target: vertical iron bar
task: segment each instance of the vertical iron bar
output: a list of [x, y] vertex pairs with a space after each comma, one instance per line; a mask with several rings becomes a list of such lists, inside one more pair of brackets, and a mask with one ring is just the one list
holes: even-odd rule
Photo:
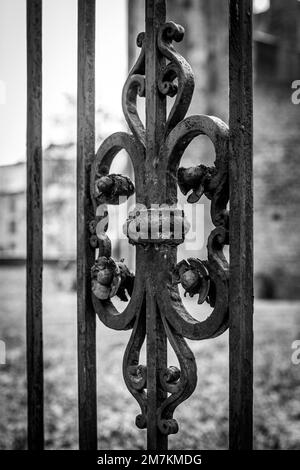
[[[160, 70], [165, 61], [158, 51], [157, 44], [157, 36], [160, 26], [166, 22], [166, 9], [165, 0], [146, 0], [146, 120], [146, 162], [148, 179], [147, 194], [149, 198], [148, 205], [159, 203], [161, 189], [158, 183], [154, 167], [154, 162], [157, 157], [161, 143], [163, 139], [166, 117], [166, 98], [158, 93], [157, 84]], [[147, 296], [146, 300], [147, 308], [146, 320], [147, 336], [147, 438], [147, 450], [166, 450], [168, 445], [168, 439], [166, 435], [161, 434], [157, 425], [157, 410], [161, 403], [166, 397], [166, 393], [159, 388], [159, 371], [167, 367], [167, 341], [155, 298], [155, 275], [161, 263], [154, 247], [149, 247], [149, 271], [147, 283]]]
[[97, 449], [97, 417], [96, 394], [96, 320], [91, 298], [90, 270], [94, 260], [94, 251], [89, 244], [88, 222], [93, 218], [93, 210], [89, 194], [89, 174], [91, 162], [95, 154], [95, 0], [78, 0], [78, 84], [77, 135], [77, 293], [78, 347], [78, 384], [79, 418], [79, 448], [85, 450]]
[[43, 231], [42, 182], [42, 0], [27, 0], [27, 252], [26, 273], [27, 279], [26, 302], [26, 329], [27, 351], [27, 379], [28, 401], [28, 449], [33, 450], [41, 450], [44, 446], [43, 385], [43, 354], [42, 309], [42, 281], [43, 259], [43, 247], [42, 243]]
[[253, 143], [253, 105], [252, 50], [252, 0], [230, 0], [230, 22], [229, 45], [230, 57], [229, 61], [230, 101], [230, 275], [230, 309], [229, 352], [230, 359], [229, 440], [231, 449], [251, 449], [253, 437], [253, 298], [253, 191], [252, 187]]

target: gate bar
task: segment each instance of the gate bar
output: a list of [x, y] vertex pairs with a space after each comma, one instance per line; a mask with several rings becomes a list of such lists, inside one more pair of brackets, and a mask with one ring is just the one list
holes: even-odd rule
[[42, 294], [43, 248], [42, 240], [43, 234], [42, 178], [42, 0], [27, 0], [27, 249], [26, 272], [26, 331], [27, 353], [27, 381], [28, 403], [28, 449], [33, 450], [40, 450], [44, 448], [43, 360]]
[[230, 314], [229, 347], [230, 374], [229, 383], [229, 443], [230, 449], [251, 449], [253, 438], [253, 263], [253, 190], [252, 186], [253, 160], [253, 95], [252, 60], [252, 0], [229, 0], [229, 20], [230, 24], [229, 43], [230, 129], [230, 291]]
[[79, 447], [83, 450], [90, 450], [97, 449], [97, 415], [96, 392], [96, 319], [92, 304], [90, 278], [90, 269], [94, 262], [94, 250], [90, 247], [89, 240], [88, 223], [93, 217], [93, 210], [89, 192], [89, 174], [91, 162], [95, 155], [95, 0], [78, 0], [78, 70], [77, 123], [77, 317], [78, 339], [78, 394], [79, 416]]
[[[151, 168], [158, 154], [163, 141], [166, 118], [166, 98], [158, 93], [157, 84], [161, 68], [166, 62], [157, 49], [157, 39], [159, 28], [166, 20], [166, 0], [146, 0], [145, 5], [146, 57], [146, 166]], [[167, 393], [160, 388], [159, 381], [159, 372], [167, 368], [167, 340], [155, 297], [155, 284], [150, 273], [147, 280], [146, 312], [147, 349], [147, 450], [164, 451], [168, 449], [168, 436], [161, 433], [158, 426], [157, 413], [158, 408], [167, 397]], [[159, 203], [159, 195], [151, 177], [147, 191], [150, 203]], [[153, 252], [149, 251], [151, 259], [153, 260]], [[160, 262], [154, 256], [154, 262]], [[151, 176], [151, 170], [146, 170]]]

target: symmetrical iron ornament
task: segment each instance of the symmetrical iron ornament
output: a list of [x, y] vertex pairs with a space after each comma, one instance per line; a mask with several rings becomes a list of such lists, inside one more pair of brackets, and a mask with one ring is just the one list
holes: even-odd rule
[[[149, 449], [166, 448], [167, 435], [178, 432], [178, 425], [173, 416], [175, 409], [192, 394], [196, 386], [197, 374], [195, 357], [184, 339], [201, 340], [216, 337], [224, 332], [228, 325], [228, 264], [223, 252], [224, 245], [228, 244], [228, 215], [227, 206], [229, 197], [228, 176], [229, 135], [227, 125], [215, 117], [200, 115], [185, 117], [193, 95], [194, 79], [191, 67], [176, 51], [172, 43], [183, 40], [184, 28], [172, 22], [166, 22], [165, 0], [146, 0], [146, 33], [138, 34], [137, 45], [141, 50], [139, 58], [129, 74], [123, 90], [123, 111], [131, 133], [119, 132], [108, 137], [100, 146], [91, 169], [91, 196], [94, 206], [95, 218], [90, 222], [91, 246], [97, 250], [97, 258], [91, 272], [94, 309], [102, 322], [110, 328], [117, 330], [133, 329], [124, 355], [123, 372], [126, 385], [139, 404], [142, 412], [136, 417], [136, 426], [147, 429]], [[196, 203], [204, 194], [211, 202], [211, 220], [215, 227], [208, 238], [206, 260], [191, 258], [176, 263], [177, 245], [182, 242], [189, 227], [182, 210], [177, 209], [177, 184], [190, 203]], [[117, 204], [120, 197], [129, 197], [135, 190], [137, 209], [130, 214], [123, 227], [130, 241], [136, 248], [136, 271], [133, 277], [123, 262], [116, 262], [111, 257], [111, 244], [107, 234], [106, 209], [97, 217], [99, 204]], [[199, 135], [206, 135], [214, 145], [216, 157], [213, 167], [201, 165], [191, 168], [179, 168], [181, 157], [192, 140]], [[211, 313], [204, 321], [199, 321], [186, 310], [179, 293], [178, 283], [192, 296], [197, 296], [199, 305], [206, 301], [213, 307]], [[112, 162], [120, 149], [125, 149], [131, 158], [134, 171], [134, 185], [127, 177], [108, 173]], [[146, 97], [146, 127], [142, 122], [137, 109], [137, 96]], [[177, 355], [179, 368], [167, 365], [167, 339]], [[125, 301], [130, 296], [129, 304], [121, 314], [110, 300], [115, 294]], [[140, 350], [147, 338], [147, 365], [139, 364]], [[174, 103], [168, 115], [166, 109], [167, 97], [174, 97]]]

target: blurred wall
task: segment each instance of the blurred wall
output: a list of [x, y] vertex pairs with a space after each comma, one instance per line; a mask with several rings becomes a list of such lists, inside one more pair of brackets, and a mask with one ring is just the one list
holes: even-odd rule
[[271, 8], [263, 14], [255, 16], [256, 61], [254, 115], [254, 162], [255, 178], [254, 182], [255, 196], [255, 266], [257, 293], [263, 297], [286, 298], [300, 298], [300, 245], [299, 241], [300, 223], [300, 188], [299, 184], [300, 170], [300, 136], [299, 132], [300, 120], [300, 107], [292, 103], [291, 97], [292, 93], [291, 85], [293, 81], [300, 78], [300, 3], [296, 0], [271, 0]]
[[[52, 144], [44, 150], [43, 194], [44, 224], [43, 229], [44, 259], [49, 261], [66, 260], [74, 260], [76, 253], [75, 239], [76, 229], [76, 202], [75, 193], [76, 169], [74, 156], [75, 148], [74, 144], [56, 145]], [[26, 162], [20, 162], [12, 165], [0, 166], [0, 263], [25, 260], [26, 256]]]

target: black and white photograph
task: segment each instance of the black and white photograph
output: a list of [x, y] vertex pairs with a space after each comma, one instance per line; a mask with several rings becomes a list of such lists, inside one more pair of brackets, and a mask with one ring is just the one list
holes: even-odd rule
[[289, 464], [288, 455], [272, 451], [300, 450], [300, 0], [0, 0], [0, 455], [10, 463], [57, 463], [126, 468], [167, 465], [204, 465], [259, 462]]

